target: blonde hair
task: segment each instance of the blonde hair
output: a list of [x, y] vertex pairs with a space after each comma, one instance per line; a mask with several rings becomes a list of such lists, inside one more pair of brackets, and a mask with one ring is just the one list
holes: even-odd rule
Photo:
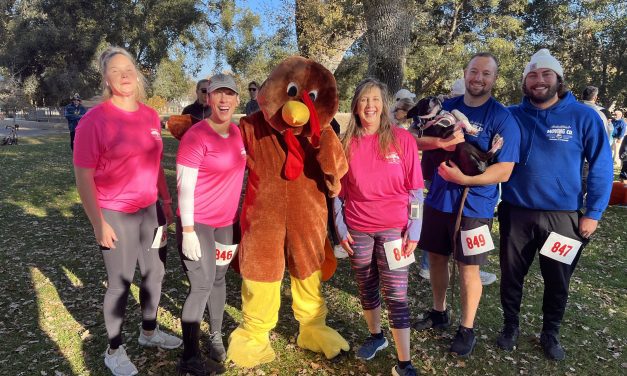
[[102, 94], [104, 100], [107, 100], [111, 98], [113, 94], [111, 89], [107, 82], [105, 77], [108, 65], [111, 59], [116, 55], [120, 54], [128, 58], [134, 65], [137, 75], [137, 84], [135, 98], [138, 101], [143, 101], [146, 97], [146, 80], [143, 74], [138, 69], [136, 61], [128, 51], [120, 47], [114, 46], [110, 46], [100, 55], [99, 64], [102, 80], [101, 84], [103, 89]]
[[388, 90], [386, 85], [377, 79], [369, 77], [361, 81], [357, 86], [351, 104], [351, 117], [342, 141], [344, 152], [350, 161], [350, 146], [353, 140], [358, 141], [365, 133], [364, 129], [359, 118], [356, 113], [358, 103], [362, 96], [368, 91], [374, 88], [378, 88], [381, 92], [382, 106], [380, 118], [380, 125], [377, 131], [379, 139], [379, 156], [382, 157], [389, 152], [391, 146], [398, 149], [392, 128], [393, 124], [389, 117], [390, 111]]

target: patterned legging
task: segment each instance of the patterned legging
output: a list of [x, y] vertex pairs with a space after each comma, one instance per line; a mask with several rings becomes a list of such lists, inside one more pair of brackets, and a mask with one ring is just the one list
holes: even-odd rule
[[348, 229], [355, 243], [351, 246], [355, 254], [350, 257], [352, 270], [354, 271], [358, 285], [361, 304], [364, 310], [371, 310], [380, 306], [381, 302], [379, 291], [380, 280], [384, 300], [388, 309], [388, 314], [391, 328], [398, 329], [410, 328], [410, 316], [407, 298], [408, 278], [408, 265], [394, 270], [390, 270], [387, 261], [383, 244], [387, 242], [401, 238], [401, 229], [390, 229], [374, 233], [365, 233], [350, 229]]

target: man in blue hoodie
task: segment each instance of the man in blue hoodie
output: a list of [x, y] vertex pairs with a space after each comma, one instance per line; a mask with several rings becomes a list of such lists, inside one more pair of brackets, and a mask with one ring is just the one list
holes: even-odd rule
[[[611, 154], [603, 122], [594, 109], [577, 102], [573, 94], [565, 89], [563, 68], [547, 49], [542, 49], [532, 56], [523, 73], [523, 102], [509, 108], [521, 128], [520, 161], [515, 167], [509, 181], [503, 184], [502, 201], [498, 210], [500, 226], [501, 301], [504, 317], [504, 325], [496, 345], [509, 352], [515, 348], [519, 333], [519, 316], [524, 279], [538, 251], [541, 273], [544, 281], [543, 314], [543, 325], [540, 342], [547, 358], [557, 360], [565, 359], [565, 351], [558, 339], [560, 326], [564, 314], [568, 296], [570, 279], [583, 249], [596, 229], [599, 220], [609, 201], [613, 175]], [[583, 201], [581, 174], [585, 158], [589, 163], [588, 188], [585, 214], [578, 213]]]

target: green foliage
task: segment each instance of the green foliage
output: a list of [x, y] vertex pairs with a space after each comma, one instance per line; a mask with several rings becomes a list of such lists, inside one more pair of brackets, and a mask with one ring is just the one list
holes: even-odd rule
[[177, 50], [175, 59], [164, 58], [158, 66], [156, 70], [156, 74], [152, 86], [153, 95], [162, 97], [169, 101], [187, 96], [190, 90], [190, 81], [184, 70], [184, 64], [185, 56], [179, 51]]
[[0, 23], [0, 36], [4, 36], [0, 42], [0, 66], [6, 67], [22, 86], [27, 80], [35, 80], [37, 89], [32, 91], [32, 82], [27, 89], [32, 102], [39, 104], [57, 104], [76, 91], [87, 97], [95, 94], [98, 89], [99, 75], [94, 62], [101, 47], [107, 44], [119, 45], [128, 49], [138, 60], [143, 72], [152, 80], [157, 65], [168, 55], [169, 50], [173, 45], [191, 46], [199, 39], [197, 31], [204, 26], [209, 26], [200, 0], [171, 0], [165, 1], [143, 0], [134, 1], [114, 0], [105, 2], [73, 0], [53, 1], [45, 0], [37, 1], [20, 1], [2, 8], [4, 14]]

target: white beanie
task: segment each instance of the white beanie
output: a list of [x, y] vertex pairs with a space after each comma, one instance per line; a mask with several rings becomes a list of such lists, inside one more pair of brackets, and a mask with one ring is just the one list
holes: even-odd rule
[[564, 75], [562, 66], [556, 58], [551, 55], [549, 49], [541, 49], [532, 56], [530, 62], [526, 66], [523, 73], [523, 81], [524, 81], [528, 73], [538, 69], [547, 68], [552, 70], [559, 76], [563, 79]]
[[401, 99], [407, 98], [412, 100], [417, 96], [414, 94], [406, 89], [400, 89], [395, 95], [395, 102], [399, 101]]
[[464, 79], [457, 79], [453, 84], [451, 88], [450, 95], [454, 96], [458, 96], [466, 94], [465, 93], [465, 84]]

